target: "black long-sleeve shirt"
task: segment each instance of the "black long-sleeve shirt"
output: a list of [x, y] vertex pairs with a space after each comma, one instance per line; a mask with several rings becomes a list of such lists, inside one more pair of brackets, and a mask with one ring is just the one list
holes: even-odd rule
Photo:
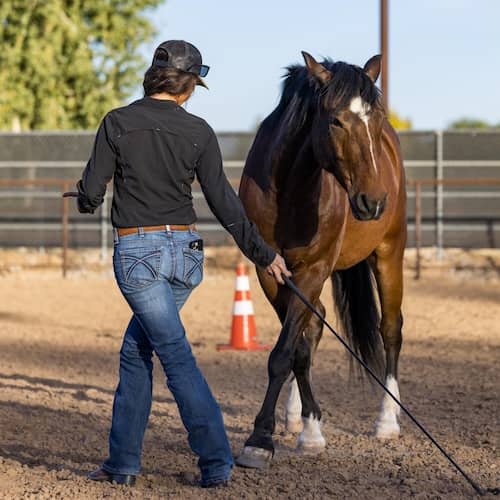
[[145, 97], [124, 107], [113, 110], [106, 115], [99, 127], [91, 157], [78, 184], [78, 203], [80, 211], [92, 213], [103, 201], [107, 184], [114, 175], [114, 191], [111, 216], [113, 226], [120, 228], [172, 224], [193, 224], [196, 220], [196, 215], [193, 207], [191, 185], [196, 175], [210, 208], [221, 224], [232, 236], [245, 255], [258, 265], [265, 267], [274, 259], [276, 252], [264, 242], [253, 223], [248, 220], [241, 202], [228, 181], [223, 171], [220, 149], [214, 132], [204, 120], [187, 112], [173, 101]]

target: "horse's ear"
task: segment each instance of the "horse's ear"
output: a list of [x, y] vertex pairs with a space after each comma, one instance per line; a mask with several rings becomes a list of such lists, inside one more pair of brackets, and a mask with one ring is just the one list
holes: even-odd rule
[[310, 74], [315, 78], [316, 78], [321, 85], [326, 85], [333, 77], [332, 73], [321, 64], [316, 61], [308, 52], [302, 51], [302, 55], [304, 59], [307, 68]]
[[381, 66], [381, 61], [382, 55], [375, 55], [367, 61], [363, 68], [364, 72], [368, 75], [373, 82], [375, 82], [380, 74]]

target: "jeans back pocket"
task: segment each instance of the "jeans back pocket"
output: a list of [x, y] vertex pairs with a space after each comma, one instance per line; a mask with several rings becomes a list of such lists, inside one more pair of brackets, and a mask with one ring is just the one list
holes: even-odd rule
[[204, 256], [203, 251], [189, 248], [182, 248], [183, 254], [184, 267], [183, 274], [183, 281], [186, 286], [190, 288], [193, 288], [200, 284], [203, 278], [203, 264]]
[[142, 288], [158, 280], [161, 263], [161, 247], [157, 247], [151, 246], [152, 247], [119, 249], [119, 253], [121, 269], [121, 278], [126, 285], [135, 288]]

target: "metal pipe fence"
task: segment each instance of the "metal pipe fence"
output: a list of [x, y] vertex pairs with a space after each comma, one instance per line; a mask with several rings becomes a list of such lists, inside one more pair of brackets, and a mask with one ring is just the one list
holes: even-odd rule
[[[500, 186], [500, 178], [453, 179], [425, 178], [423, 179], [409, 179], [406, 184], [414, 188], [414, 204], [415, 212], [414, 237], [416, 252], [415, 273], [414, 278], [418, 280], [421, 276], [422, 219], [422, 186], [442, 186], [446, 185], [461, 186]], [[0, 179], [0, 187], [25, 187], [38, 186], [59, 188], [57, 192], [49, 193], [61, 198], [61, 232], [62, 266], [63, 278], [67, 273], [68, 266], [69, 228], [69, 198], [63, 198], [61, 194], [70, 190], [70, 186], [74, 185], [77, 181], [69, 181], [65, 179]], [[108, 201], [112, 194], [108, 192], [105, 197], [100, 217], [100, 225], [96, 227], [100, 230], [101, 240], [101, 259], [106, 260], [108, 253], [107, 237], [109, 225], [107, 216], [108, 210]], [[238, 179], [231, 179], [232, 186], [237, 189], [239, 183]], [[437, 224], [442, 223], [442, 211], [438, 211]], [[442, 247], [437, 246], [438, 253], [442, 253]], [[500, 191], [491, 193], [500, 195]], [[472, 193], [475, 197], [478, 193]]]
[[62, 271], [63, 277], [66, 277], [68, 265], [67, 253], [68, 247], [69, 206], [69, 202], [68, 198], [63, 198], [63, 193], [69, 190], [70, 182], [63, 179], [0, 179], [0, 187], [26, 187], [33, 186], [58, 187], [62, 205], [61, 214], [61, 236], [62, 258]]
[[[425, 185], [437, 186], [442, 188], [444, 185], [465, 186], [483, 186], [496, 185], [500, 186], [500, 179], [496, 178], [459, 179], [448, 179], [438, 178], [436, 179], [411, 179], [407, 181], [407, 184], [415, 187], [415, 223], [414, 227], [416, 255], [415, 273], [414, 278], [418, 280], [421, 276], [421, 255], [422, 233], [422, 187]], [[437, 233], [441, 236], [437, 241], [441, 243], [440, 247], [438, 243], [438, 258], [441, 258], [443, 249], [442, 244], [442, 233], [443, 215], [442, 210], [436, 212], [438, 213], [437, 223], [440, 228]], [[476, 197], [478, 193], [473, 193]], [[500, 195], [500, 192], [496, 194]]]
[[[409, 246], [431, 246], [436, 248], [436, 257], [440, 257], [444, 247], [498, 247], [500, 240], [500, 190], [497, 185], [500, 178], [500, 131], [410, 131], [399, 133], [408, 181], [408, 203]], [[0, 133], [0, 246], [60, 246], [66, 238], [67, 247], [99, 247], [101, 258], [106, 259], [113, 241], [109, 216], [111, 192], [107, 193], [103, 205], [93, 217], [82, 216], [75, 211], [70, 200], [59, 202], [64, 181], [70, 190], [84, 168], [94, 140], [94, 132], [62, 132]], [[253, 140], [252, 133], [219, 133], [218, 137], [224, 159], [224, 169], [234, 188], [238, 187], [246, 156]], [[209, 210], [199, 186], [195, 183], [193, 187], [193, 201], [198, 217], [198, 225], [208, 244], [223, 244], [230, 240]], [[488, 185], [482, 181], [492, 179]]]

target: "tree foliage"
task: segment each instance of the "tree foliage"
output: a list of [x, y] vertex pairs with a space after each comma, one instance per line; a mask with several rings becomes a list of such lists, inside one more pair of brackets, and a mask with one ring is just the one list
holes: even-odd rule
[[389, 121], [392, 126], [397, 130], [408, 130], [412, 128], [412, 123], [410, 119], [406, 119], [401, 117], [398, 113], [390, 109], [389, 114]]
[[137, 50], [139, 45], [154, 36], [154, 28], [145, 15], [148, 9], [157, 6], [162, 0], [1, 0], [0, 6], [0, 129], [10, 129], [17, 124], [22, 129], [59, 129], [94, 128], [108, 110], [121, 104], [140, 81], [139, 69], [144, 63]]
[[454, 121], [449, 124], [449, 129], [483, 129], [500, 128], [500, 123], [496, 125], [492, 125], [486, 121], [479, 119], [467, 117], [463, 117]]

